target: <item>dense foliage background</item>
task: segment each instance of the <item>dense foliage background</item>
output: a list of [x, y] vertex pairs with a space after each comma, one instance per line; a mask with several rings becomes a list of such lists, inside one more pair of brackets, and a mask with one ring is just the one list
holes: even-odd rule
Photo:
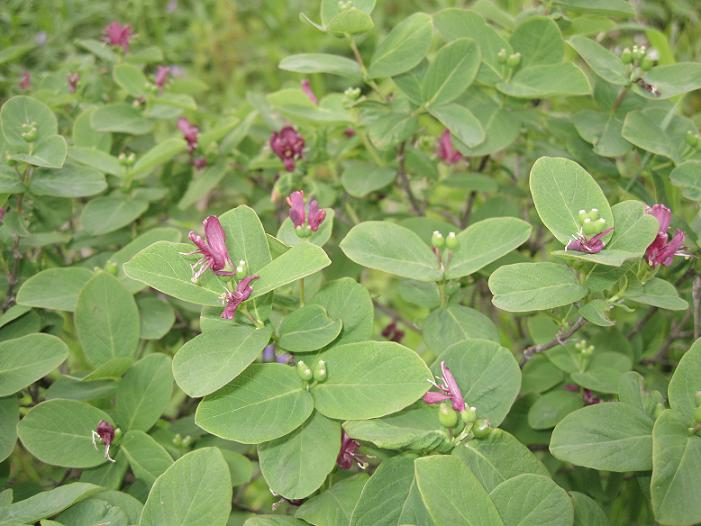
[[699, 9], [692, 0], [396, 0], [215, 0], [45, 1], [5, 0], [0, 7], [0, 302], [0, 525], [317, 525], [688, 525], [701, 522], [701, 343], [701, 278], [697, 261], [701, 191]]

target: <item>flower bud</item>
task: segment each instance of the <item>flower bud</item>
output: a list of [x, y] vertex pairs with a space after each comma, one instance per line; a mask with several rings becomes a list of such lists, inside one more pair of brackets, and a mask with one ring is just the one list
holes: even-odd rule
[[459, 243], [456, 237], [456, 236], [455, 232], [451, 232], [447, 235], [446, 240], [446, 247], [451, 250], [456, 250], [454, 249], [458, 248]]
[[25, 129], [27, 130], [23, 132], [22, 131], [21, 135], [24, 140], [29, 143], [35, 142], [37, 140], [38, 136], [38, 132], [36, 127], [32, 126]]
[[182, 439], [181, 445], [185, 448], [189, 447], [192, 443], [192, 437], [191, 435], [187, 435]]
[[697, 147], [698, 145], [698, 138], [697, 134], [690, 130], [686, 133], [685, 139], [688, 145], [693, 147]]
[[117, 263], [111, 260], [108, 260], [105, 265], [104, 270], [110, 274], [116, 276], [118, 271], [118, 267]]
[[128, 166], [132, 166], [135, 162], [135, 155], [134, 153], [130, 153], [126, 158], [126, 165]]
[[432, 235], [431, 242], [432, 246], [439, 249], [444, 247], [445, 243], [445, 241], [444, 237], [441, 232], [437, 231], [434, 231]]
[[322, 382], [326, 380], [327, 376], [327, 372], [326, 363], [324, 360], [319, 360], [315, 366], [313, 372], [313, 376], [314, 380], [318, 382]]
[[624, 64], [628, 64], [632, 63], [633, 59], [633, 55], [631, 49], [629, 48], [625, 48], [621, 53], [620, 57], [622, 61]]
[[441, 403], [439, 410], [439, 421], [442, 426], [448, 428], [454, 428], [458, 423], [458, 414], [452, 407], [450, 403]]
[[485, 419], [479, 419], [473, 424], [472, 432], [476, 438], [482, 439], [483, 438], [487, 438], [491, 434], [492, 430], [490, 426], [490, 422]]
[[248, 273], [248, 267], [245, 261], [246, 260], [240, 260], [236, 268], [235, 278], [237, 279], [241, 279], [245, 277]]
[[508, 57], [507, 56], [507, 52], [505, 48], [501, 48], [498, 53], [497, 56], [497, 60], [499, 64], [503, 64], [506, 63]]
[[474, 423], [477, 419], [477, 409], [474, 407], [466, 407], [460, 414], [462, 420], [465, 424]]
[[507, 60], [507, 65], [512, 68], [515, 67], [519, 65], [521, 61], [521, 54], [517, 52], [510, 55]]
[[301, 360], [297, 362], [296, 368], [298, 376], [304, 381], [307, 382], [311, 381], [313, 377], [313, 373], [309, 366], [303, 361]]
[[124, 153], [120, 153], [117, 158], [119, 163], [121, 166], [125, 166], [127, 162], [127, 158], [125, 154]]
[[647, 71], [651, 70], [655, 63], [654, 59], [651, 56], [647, 55], [646, 56], [642, 58], [640, 66], [643, 71]]
[[179, 432], [173, 437], [172, 442], [172, 444], [177, 447], [181, 447], [182, 445], [182, 437]]
[[588, 217], [588, 213], [586, 211], [586, 210], [581, 209], [583, 210], [579, 210], [578, 214], [578, 218], [581, 225]]

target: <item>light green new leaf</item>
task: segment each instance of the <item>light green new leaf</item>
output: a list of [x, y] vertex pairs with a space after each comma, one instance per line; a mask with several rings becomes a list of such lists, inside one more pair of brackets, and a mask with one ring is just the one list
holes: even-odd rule
[[341, 432], [339, 423], [325, 417], [316, 411], [307, 422], [287, 436], [258, 446], [258, 452], [261, 472], [271, 490], [288, 499], [303, 499], [321, 487], [329, 473], [334, 469], [341, 444]]
[[442, 47], [429, 67], [423, 80], [423, 100], [427, 106], [436, 106], [448, 103], [460, 96], [472, 83], [477, 75], [481, 60], [480, 50], [475, 41], [468, 38], [461, 38], [447, 44]]
[[587, 288], [577, 283], [577, 277], [574, 271], [566, 266], [547, 262], [521, 263], [502, 266], [492, 273], [488, 281], [489, 288], [494, 296], [492, 300], [493, 304], [503, 310], [510, 312], [526, 312], [540, 310], [545, 310], [573, 303], [583, 298], [587, 293]]
[[497, 83], [497, 89], [506, 95], [517, 98], [537, 99], [558, 96], [577, 96], [590, 95], [592, 88], [587, 77], [579, 67], [570, 63], [561, 64], [536, 65], [519, 69], [510, 81]]
[[251, 364], [269, 342], [271, 334], [271, 328], [256, 329], [252, 327], [227, 324], [207, 331], [186, 342], [178, 351], [173, 360], [173, 374], [179, 387], [191, 397], [196, 398], [212, 393], [225, 385], [235, 378]]
[[64, 467], [85, 468], [96, 466], [105, 462], [102, 444], [98, 443], [97, 448], [93, 446], [92, 433], [101, 420], [112, 422], [111, 418], [101, 410], [79, 401], [57, 399], [43, 402], [33, 407], [19, 423], [17, 429], [19, 438], [23, 445], [34, 457], [47, 464]]
[[120, 443], [120, 453], [124, 454], [136, 478], [141, 480], [150, 486], [154, 483], [156, 479], [170, 467], [173, 463], [173, 459], [166, 449], [153, 438], [142, 431], [137, 430], [133, 430], [126, 433], [123, 437]]
[[553, 432], [550, 444], [550, 451], [556, 458], [581, 466], [601, 470], [619, 472], [651, 470], [652, 464], [652, 430], [653, 422], [650, 417], [632, 406], [621, 402], [608, 402], [589, 406], [571, 413], [558, 423]]
[[415, 13], [397, 24], [392, 30], [380, 43], [375, 50], [368, 68], [368, 74], [369, 78], [391, 77], [409, 70], [418, 64], [425, 56], [430, 46], [432, 38], [432, 20], [430, 16], [424, 13]]
[[280, 364], [253, 364], [233, 381], [218, 391], [204, 398], [197, 408], [195, 420], [198, 426], [210, 433], [225, 439], [250, 444], [256, 444], [269, 441], [286, 435], [304, 423], [313, 411], [313, 399], [292, 367]]
[[58, 367], [68, 357], [68, 348], [64, 342], [53, 335], [38, 333], [24, 336], [19, 338], [7, 340], [0, 343], [0, 397], [11, 395], [40, 379]]
[[566, 491], [559, 486], [548, 476], [532, 474], [522, 474], [514, 477], [502, 483], [490, 492], [490, 496], [500, 515], [505, 526], [558, 526], [573, 525], [574, 511], [572, 502]]
[[116, 393], [114, 413], [116, 422], [124, 430], [137, 430], [146, 431], [153, 426], [168, 406], [172, 392], [171, 360], [169, 356], [161, 353], [154, 353], [146, 356], [134, 364], [127, 372], [120, 382]]
[[309, 303], [319, 305], [325, 308], [330, 318], [342, 321], [342, 329], [337, 344], [368, 340], [371, 336], [373, 331], [374, 307], [368, 289], [351, 278], [342, 278], [328, 283], [313, 297]]
[[627, 85], [629, 81], [625, 66], [619, 57], [593, 40], [580, 35], [574, 35], [568, 42], [596, 74], [608, 82], [616, 85], [623, 86]]
[[180, 458], [157, 479], [150, 492], [139, 521], [140, 526], [225, 526], [231, 510], [232, 488], [228, 465], [218, 448], [202, 448], [191, 452]]
[[328, 380], [313, 387], [312, 392], [317, 410], [327, 417], [344, 420], [377, 418], [400, 410], [416, 401], [427, 391], [429, 386], [427, 379], [431, 377], [431, 373], [423, 361], [414, 351], [394, 342], [367, 341], [346, 344], [333, 347], [321, 356], [326, 362], [328, 373]]
[[278, 66], [282, 70], [290, 71], [307, 74], [312, 73], [324, 73], [336, 75], [355, 81], [361, 80], [361, 72], [357, 62], [346, 57], [322, 53], [306, 53], [287, 56], [282, 59]]
[[353, 261], [363, 266], [419, 281], [437, 281], [441, 279], [442, 274], [438, 267], [435, 255], [431, 251], [429, 247], [412, 231], [404, 227], [389, 222], [369, 221], [354, 226], [340, 243], [341, 248], [346, 256]]

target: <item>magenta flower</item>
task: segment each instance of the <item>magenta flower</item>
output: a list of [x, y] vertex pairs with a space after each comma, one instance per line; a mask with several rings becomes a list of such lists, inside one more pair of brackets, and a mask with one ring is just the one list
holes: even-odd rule
[[250, 296], [253, 290], [250, 284], [252, 281], [258, 279], [259, 275], [253, 275], [244, 278], [238, 282], [236, 290], [233, 292], [227, 291], [224, 298], [225, 307], [221, 314], [221, 318], [232, 320], [240, 304], [247, 300]]
[[28, 71], [24, 71], [22, 74], [21, 80], [19, 86], [22, 90], [29, 90], [31, 87], [31, 73]]
[[0, 207], [0, 225], [3, 221], [5, 216], [6, 210], [4, 207]]
[[405, 335], [404, 331], [399, 329], [396, 321], [393, 321], [385, 327], [381, 333], [382, 336], [387, 339], [395, 342], [400, 343]]
[[647, 213], [654, 216], [659, 222], [658, 234], [646, 250], [645, 257], [648, 262], [652, 267], [656, 267], [660, 265], [669, 266], [672, 264], [675, 256], [689, 256], [683, 246], [685, 235], [683, 231], [677, 229], [673, 237], [670, 239], [668, 233], [669, 226], [671, 222], [671, 212], [668, 208], [661, 204], [654, 204], [653, 206], [645, 208]]
[[583, 400], [585, 405], [592, 405], [600, 403], [602, 401], [598, 396], [594, 395], [592, 391], [588, 389], [584, 389], [582, 395]]
[[282, 160], [287, 171], [292, 172], [295, 168], [295, 161], [302, 158], [305, 142], [302, 136], [291, 126], [285, 126], [278, 132], [273, 132], [269, 142], [272, 151]]
[[92, 441], [93, 445], [97, 450], [97, 440], [99, 439], [105, 446], [104, 457], [111, 462], [116, 462], [109, 454], [109, 450], [115, 436], [115, 429], [111, 424], [104, 420], [100, 420], [95, 430], [92, 431]]
[[308, 213], [306, 213], [304, 195], [303, 191], [298, 190], [290, 194], [287, 198], [287, 202], [290, 207], [289, 217], [296, 228], [304, 227], [306, 221], [312, 232], [316, 232], [325, 219], [326, 211], [319, 207], [318, 203], [314, 198], [309, 202]]
[[167, 81], [169, 77], [172, 69], [168, 66], [158, 66], [155, 76], [155, 84], [161, 93], [163, 88]]
[[77, 89], [78, 84], [80, 80], [80, 76], [79, 74], [74, 72], [75, 73], [70, 73], [67, 78], [68, 90], [71, 93], [75, 93]]
[[358, 454], [358, 451], [360, 446], [358, 442], [347, 435], [345, 431], [342, 431], [342, 441], [341, 446], [336, 463], [342, 469], [346, 470], [351, 469], [354, 463], [358, 465], [362, 469], [367, 469], [367, 462], [363, 456]]
[[195, 169], [199, 170], [203, 169], [207, 166], [207, 162], [206, 158], [196, 158], [198, 159], [193, 159], [191, 164]]
[[324, 220], [327, 212], [323, 209], [319, 208], [317, 200], [310, 200], [309, 207], [308, 222], [312, 232], [316, 232], [319, 228], [321, 224]]
[[197, 147], [198, 143], [199, 132], [199, 128], [187, 119], [188, 118], [182, 117], [178, 119], [177, 126], [180, 131], [183, 135], [183, 137], [187, 143], [188, 147], [188, 151], [192, 154]]
[[601, 239], [614, 230], [613, 228], [609, 228], [589, 238], [588, 238], [581, 234], [574, 235], [571, 241], [566, 245], [565, 250], [572, 250], [592, 254], [599, 253], [605, 246], [605, 242]]
[[443, 162], [450, 165], [458, 163], [463, 158], [460, 152], [454, 149], [451, 133], [447, 128], [442, 133], [438, 142], [437, 155]]
[[432, 404], [440, 403], [446, 400], [450, 400], [455, 411], [463, 411], [466, 406], [465, 401], [456, 380], [448, 367], [443, 360], [440, 365], [443, 375], [442, 377], [438, 377], [439, 383], [429, 380], [430, 383], [440, 391], [438, 392], [427, 392], [422, 399], [427, 403]]
[[345, 129], [343, 133], [347, 138], [351, 138], [355, 136], [356, 134], [356, 132], [353, 128], [349, 127]]
[[130, 25], [126, 24], [123, 25], [117, 21], [113, 21], [104, 29], [104, 36], [105, 40], [110, 46], [117, 47], [121, 47], [124, 52], [128, 53], [130, 41], [133, 35], [133, 31]]
[[314, 105], [318, 105], [318, 99], [314, 93], [311, 87], [309, 80], [303, 79], [301, 82], [301, 88], [310, 100]]
[[204, 272], [210, 269], [218, 275], [225, 275], [230, 276], [234, 274], [230, 269], [231, 267], [231, 261], [226, 244], [225, 235], [221, 224], [216, 216], [208, 216], [203, 222], [206, 241], [193, 231], [190, 231], [189, 236], [190, 241], [195, 244], [197, 250], [183, 254], [188, 255], [200, 254], [202, 256], [195, 264], [191, 265], [193, 272], [192, 281], [197, 282]]

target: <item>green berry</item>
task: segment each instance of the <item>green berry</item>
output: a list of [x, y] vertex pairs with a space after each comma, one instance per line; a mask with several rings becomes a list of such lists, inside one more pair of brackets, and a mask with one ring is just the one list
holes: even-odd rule
[[313, 373], [309, 366], [303, 361], [301, 360], [297, 362], [296, 368], [298, 376], [304, 381], [307, 382], [311, 381], [313, 377]]
[[633, 59], [633, 55], [631, 50], [629, 49], [631, 48], [625, 48], [621, 53], [621, 59], [624, 64], [628, 64], [632, 63]]
[[686, 142], [689, 146], [696, 147], [698, 143], [698, 136], [693, 132], [689, 130], [686, 134], [685, 137]]
[[492, 430], [490, 426], [490, 422], [485, 419], [479, 419], [473, 424], [472, 432], [476, 438], [483, 439], [481, 438], [486, 438], [490, 435]]
[[320, 360], [316, 365], [313, 371], [313, 376], [314, 380], [318, 382], [322, 382], [326, 380], [327, 376], [326, 362], [324, 360]]
[[497, 55], [497, 59], [499, 64], [503, 64], [507, 62], [507, 52], [505, 48], [501, 48], [498, 53]]
[[449, 232], [447, 236], [446, 237], [446, 247], [450, 250], [454, 250], [458, 248], [459, 244], [455, 232]]
[[116, 276], [118, 271], [118, 267], [116, 262], [109, 260], [105, 265], [105, 271], [112, 275]]
[[434, 231], [432, 235], [431, 242], [432, 246], [439, 249], [444, 247], [445, 243], [445, 240], [441, 232], [437, 231]]
[[578, 218], [581, 225], [588, 217], [589, 217], [587, 211], [582, 209], [583, 210], [579, 210], [578, 214]]
[[452, 407], [449, 403], [444, 403], [440, 405], [439, 412], [439, 421], [443, 427], [450, 428], [454, 428], [458, 423], [458, 414]]
[[640, 66], [643, 71], [647, 71], [651, 70], [655, 63], [654, 59], [648, 55], [646, 55], [641, 61], [641, 62]]
[[474, 407], [466, 407], [460, 414], [462, 420], [465, 424], [474, 423], [477, 419], [477, 409]]
[[517, 52], [510, 55], [507, 60], [507, 65], [512, 68], [516, 67], [520, 64], [521, 60], [521, 54]]
[[587, 217], [582, 224], [582, 230], [584, 234], [589, 235], [593, 235], [597, 233], [597, 228], [596, 222], [592, 221], [591, 219]]
[[237, 266], [236, 267], [235, 278], [237, 279], [241, 279], [247, 276], [248, 272], [248, 268], [246, 263], [245, 260], [240, 260]]

